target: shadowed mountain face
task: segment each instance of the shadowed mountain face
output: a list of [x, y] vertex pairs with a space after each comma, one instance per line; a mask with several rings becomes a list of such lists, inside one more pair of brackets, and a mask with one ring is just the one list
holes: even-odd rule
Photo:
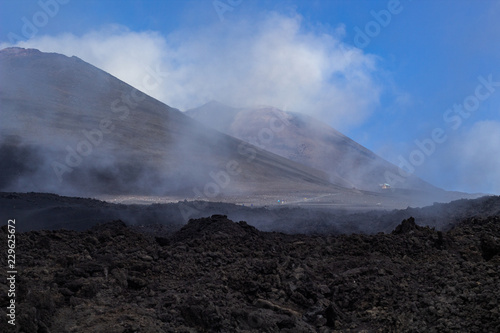
[[216, 102], [210, 102], [198, 108], [186, 111], [191, 117], [220, 131], [302, 164], [318, 169], [327, 173], [333, 183], [349, 188], [354, 187], [366, 190], [380, 190], [381, 186], [395, 178], [399, 180], [396, 184], [388, 184], [398, 188], [429, 191], [435, 191], [439, 189], [414, 176], [401, 177], [398, 168], [329, 126], [307, 115], [282, 111], [278, 109], [267, 107], [251, 109], [239, 109], [226, 106]]
[[[1, 104], [0, 143], [0, 190], [17, 191], [42, 191], [63, 194], [181, 194], [187, 197], [201, 197], [214, 198], [223, 193], [228, 193], [289, 192], [297, 188], [313, 192], [331, 191], [332, 187], [323, 173], [262, 150], [204, 126], [178, 111], [150, 97], [103, 71], [77, 58], [42, 52], [30, 49], [11, 48], [0, 51], [0, 100]], [[145, 73], [145, 80], [153, 81], [154, 77]]]

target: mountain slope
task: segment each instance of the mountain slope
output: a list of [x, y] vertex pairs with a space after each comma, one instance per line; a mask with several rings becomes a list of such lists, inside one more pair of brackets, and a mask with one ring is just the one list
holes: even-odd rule
[[[332, 182], [345, 187], [354, 187], [366, 190], [380, 190], [382, 184], [386, 184], [391, 177], [400, 176], [398, 168], [326, 124], [306, 115], [282, 111], [274, 108], [266, 107], [251, 109], [240, 109], [228, 107], [217, 102], [210, 102], [200, 107], [185, 112], [193, 118], [222, 132], [259, 146], [274, 153], [297, 162], [326, 172]], [[398, 188], [425, 191], [439, 191], [439, 189], [415, 176], [410, 176], [395, 184], [388, 184]]]
[[202, 197], [213, 198], [222, 193], [257, 193], [301, 191], [320, 192], [333, 190], [325, 174], [252, 146], [202, 125], [180, 112], [150, 97], [103, 71], [75, 57], [46, 53], [31, 49], [9, 48], [0, 51], [0, 99], [1, 105], [0, 144], [0, 190], [15, 191], [42, 191], [63, 194], [181, 194], [187, 197]]

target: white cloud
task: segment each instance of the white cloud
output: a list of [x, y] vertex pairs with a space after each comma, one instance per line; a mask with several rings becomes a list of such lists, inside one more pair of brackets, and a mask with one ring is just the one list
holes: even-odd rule
[[[155, 97], [169, 105], [183, 110], [198, 106], [212, 99], [236, 106], [246, 106], [264, 104], [295, 111], [309, 113], [328, 122], [338, 129], [344, 130], [365, 120], [375, 109], [378, 104], [382, 88], [375, 79], [376, 67], [376, 58], [341, 42], [343, 31], [340, 27], [332, 33], [311, 29], [306, 32], [301, 16], [286, 16], [275, 13], [269, 13], [262, 17], [219, 25], [207, 26], [195, 31], [183, 29], [165, 36], [157, 32], [135, 32], [120, 26], [112, 26], [80, 36], [69, 34], [57, 36], [39, 36], [17, 46], [38, 48], [43, 51], [63, 53], [69, 56], [75, 55]], [[161, 74], [161, 84], [157, 87], [153, 85], [154, 81], [145, 82], [145, 78], [153, 69]]]

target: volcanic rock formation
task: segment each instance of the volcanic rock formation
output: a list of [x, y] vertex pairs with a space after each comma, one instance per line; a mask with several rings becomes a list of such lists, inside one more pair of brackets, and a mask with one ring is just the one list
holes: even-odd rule
[[[16, 234], [18, 271], [17, 288], [17, 327], [20, 332], [308, 332], [376, 332], [380, 331], [415, 332], [494, 332], [500, 329], [499, 297], [500, 271], [500, 217], [471, 218], [461, 222], [449, 231], [440, 233], [427, 227], [417, 227], [411, 220], [405, 221], [392, 234], [323, 236], [290, 235], [262, 232], [243, 222], [233, 223], [221, 214], [191, 221], [176, 233], [163, 233], [158, 229], [153, 237], [128, 227], [121, 220], [99, 225], [82, 232], [63, 230], [20, 233]], [[0, 283], [0, 308], [1, 326], [6, 328], [7, 284], [4, 278]], [[1, 227], [0, 237], [6, 239], [6, 227]], [[0, 263], [4, 268], [6, 257], [1, 256]]]

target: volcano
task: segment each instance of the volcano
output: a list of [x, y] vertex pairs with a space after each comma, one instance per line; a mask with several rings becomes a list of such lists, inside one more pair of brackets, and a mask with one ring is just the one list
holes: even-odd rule
[[[0, 190], [25, 192], [30, 191], [64, 194], [151, 194], [160, 195], [175, 194], [187, 197], [201, 197], [212, 199], [224, 194], [289, 193], [298, 190], [313, 193], [337, 190], [329, 181], [327, 175], [320, 171], [289, 160], [207, 127], [179, 111], [153, 98], [105, 72], [77, 58], [53, 53], [44, 53], [34, 49], [8, 48], [0, 51], [0, 74], [3, 78], [0, 84], [1, 120], [1, 167]], [[152, 80], [146, 72], [144, 80]]]
[[[54, 53], [45, 53], [34, 49], [8, 48], [0, 51], [0, 101], [1, 105], [0, 144], [0, 192], [44, 192], [73, 196], [169, 196], [174, 198], [263, 204], [288, 202], [348, 206], [357, 205], [402, 208], [412, 205], [419, 206], [471, 196], [463, 193], [451, 193], [437, 188], [414, 176], [407, 177], [400, 187], [383, 192], [378, 185], [387, 183], [387, 174], [398, 175], [398, 168], [330, 127], [310, 117], [271, 108], [235, 109], [214, 102], [184, 113], [161, 102], [81, 59]], [[144, 72], [144, 80], [150, 82], [156, 78], [150, 72]]]
[[[412, 174], [403, 178], [398, 167], [392, 164], [325, 123], [305, 114], [284, 111], [273, 107], [239, 108], [230, 107], [216, 101], [212, 101], [202, 106], [185, 112], [191, 117], [222, 132], [258, 146], [286, 158], [322, 171], [328, 175], [331, 182], [347, 188], [353, 187], [365, 190], [374, 191], [390, 187], [435, 192], [441, 190]], [[387, 184], [395, 179], [400, 180], [394, 184]]]

